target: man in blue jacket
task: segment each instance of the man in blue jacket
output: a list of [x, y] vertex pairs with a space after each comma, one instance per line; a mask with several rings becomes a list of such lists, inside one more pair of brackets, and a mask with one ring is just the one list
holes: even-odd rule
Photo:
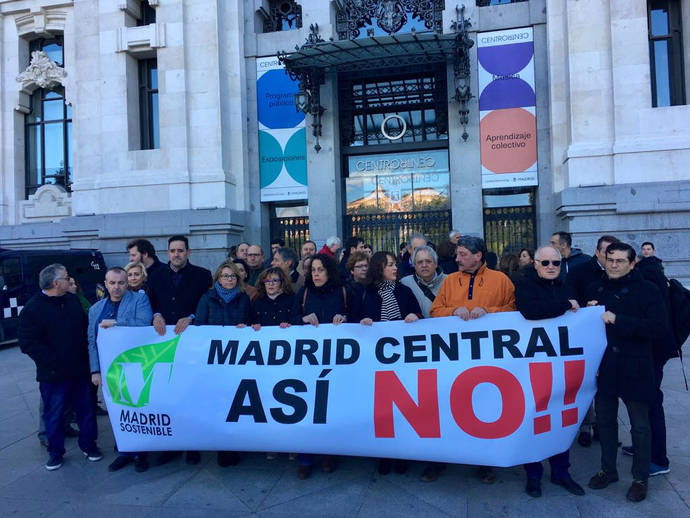
[[[127, 272], [118, 266], [108, 269], [105, 276], [105, 285], [108, 295], [92, 306], [89, 311], [88, 333], [89, 347], [89, 357], [92, 383], [97, 386], [102, 384], [97, 343], [99, 328], [108, 328], [115, 325], [124, 326], [151, 326], [153, 315], [147, 294], [128, 290]], [[146, 453], [120, 452], [119, 456], [109, 465], [109, 471], [116, 471], [134, 461], [136, 471], [143, 472], [149, 468]]]

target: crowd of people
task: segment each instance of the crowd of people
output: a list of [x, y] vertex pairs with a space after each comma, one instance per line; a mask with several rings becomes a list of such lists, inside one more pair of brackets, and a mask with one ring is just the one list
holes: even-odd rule
[[[110, 267], [105, 274], [105, 296], [92, 306], [78, 293], [78, 284], [59, 263], [45, 267], [39, 274], [40, 291], [26, 305], [20, 316], [19, 345], [35, 361], [41, 396], [41, 428], [39, 437], [48, 450], [48, 471], [62, 467], [65, 435], [77, 435], [80, 449], [90, 462], [104, 458], [96, 443], [97, 438], [95, 389], [102, 384], [96, 340], [100, 329], [116, 326], [151, 326], [162, 336], [170, 324], [178, 335], [190, 325], [218, 325], [246, 327], [310, 325], [393, 321], [413, 322], [423, 318], [455, 316], [465, 321], [491, 313], [517, 310], [528, 320], [551, 318], [591, 305], [603, 305], [607, 347], [597, 376], [598, 390], [576, 440], [584, 448], [598, 438], [601, 448], [601, 467], [587, 485], [598, 490], [618, 480], [616, 461], [618, 446], [617, 406], [621, 398], [630, 415], [632, 444], [622, 447], [623, 454], [633, 455], [633, 482], [626, 495], [631, 502], [646, 498], [648, 477], [669, 472], [661, 385], [664, 363], [678, 353], [670, 328], [667, 280], [652, 243], [643, 244], [639, 260], [633, 247], [609, 235], [600, 236], [593, 257], [572, 246], [571, 235], [565, 232], [554, 233], [549, 245], [492, 258], [482, 238], [462, 235], [454, 230], [447, 241], [434, 246], [421, 234], [412, 234], [399, 252], [375, 251], [360, 238], [328, 238], [320, 250], [313, 240], [302, 243], [299, 255], [279, 239], [272, 241], [268, 257], [259, 244], [239, 243], [213, 273], [191, 263], [187, 236], [178, 235], [168, 238], [167, 264], [159, 260], [152, 244], [143, 238], [128, 242], [129, 262], [123, 267]], [[585, 491], [569, 474], [569, 449], [550, 458], [551, 482], [578, 496]], [[108, 468], [114, 472], [132, 463], [139, 473], [150, 468], [147, 452], [119, 452]], [[527, 494], [541, 497], [542, 462], [525, 464]], [[315, 455], [301, 452], [297, 457], [297, 478], [308, 479], [317, 460]], [[378, 459], [378, 471], [383, 475], [408, 470], [405, 460]], [[437, 480], [446, 465], [429, 462], [420, 476], [426, 482]], [[223, 467], [237, 464], [242, 458], [237, 451], [217, 452], [217, 463]], [[489, 484], [497, 479], [493, 467], [478, 467], [480, 481]], [[325, 473], [336, 469], [337, 458], [326, 455], [319, 460]], [[162, 465], [183, 452], [160, 452], [152, 462]], [[199, 464], [202, 453], [192, 450], [184, 453], [188, 464]], [[70, 426], [71, 417], [75, 416], [79, 431]]]

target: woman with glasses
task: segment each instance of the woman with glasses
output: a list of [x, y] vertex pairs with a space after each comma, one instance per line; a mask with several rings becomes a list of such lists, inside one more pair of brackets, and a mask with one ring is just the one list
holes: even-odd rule
[[[395, 256], [389, 252], [377, 252], [372, 256], [367, 273], [367, 286], [362, 307], [362, 315], [361, 324], [370, 325], [374, 322], [403, 320], [407, 323], [414, 322], [422, 318], [422, 311], [414, 294], [410, 288], [397, 281], [397, 268]], [[383, 458], [379, 460], [378, 472], [383, 475], [389, 474], [393, 464], [392, 460]], [[395, 459], [395, 471], [401, 474], [407, 471], [407, 461], [403, 459]]]
[[[215, 271], [213, 287], [201, 297], [195, 313], [194, 325], [211, 325], [234, 326], [241, 328], [246, 327], [250, 321], [250, 303], [249, 298], [245, 292], [244, 281], [241, 277], [237, 267], [232, 261], [225, 261]], [[218, 464], [222, 467], [236, 465], [240, 460], [238, 452], [232, 451], [220, 451], [217, 458]]]

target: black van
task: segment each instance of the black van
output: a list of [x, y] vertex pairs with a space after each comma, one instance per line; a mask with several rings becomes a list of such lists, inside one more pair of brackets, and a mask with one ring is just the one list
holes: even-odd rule
[[39, 289], [39, 273], [44, 267], [57, 262], [65, 266], [69, 275], [75, 278], [82, 289], [85, 297], [93, 304], [103, 293], [103, 282], [106, 269], [101, 251], [90, 249], [52, 250], [16, 250], [0, 249], [0, 344], [16, 340], [17, 336], [18, 316], [24, 305]]

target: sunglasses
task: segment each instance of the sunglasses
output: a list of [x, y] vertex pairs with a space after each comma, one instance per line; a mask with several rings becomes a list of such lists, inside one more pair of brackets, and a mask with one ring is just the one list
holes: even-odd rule
[[558, 267], [561, 265], [561, 261], [559, 260], [552, 260], [554, 261], [546, 260], [539, 260], [541, 261], [537, 261], [544, 267], [546, 267], [550, 264], [551, 264], [556, 267]]

